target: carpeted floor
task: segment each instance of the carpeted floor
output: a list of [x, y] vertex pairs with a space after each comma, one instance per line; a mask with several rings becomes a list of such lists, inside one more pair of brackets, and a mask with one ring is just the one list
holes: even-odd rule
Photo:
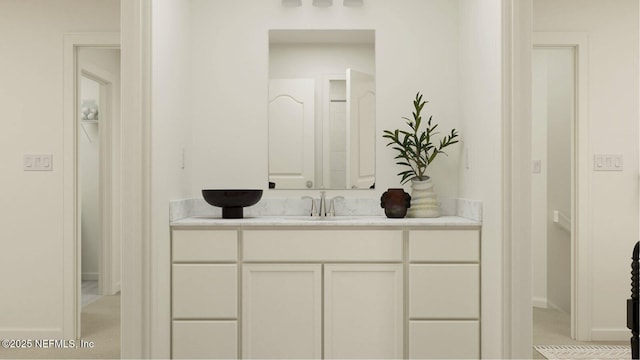
[[6, 349], [0, 348], [0, 358], [7, 359], [120, 359], [120, 294], [112, 296], [103, 296], [99, 299], [83, 308], [81, 318], [81, 340], [88, 342], [92, 342], [96, 345], [92, 348], [62, 349], [48, 348], [50, 349]]
[[622, 360], [631, 359], [631, 349], [629, 345], [547, 345], [543, 346], [537, 344], [534, 348], [548, 359], [560, 360], [558, 359], [576, 360], [580, 359], [591, 360], [595, 359], [602, 360], [608, 359], [611, 360]]

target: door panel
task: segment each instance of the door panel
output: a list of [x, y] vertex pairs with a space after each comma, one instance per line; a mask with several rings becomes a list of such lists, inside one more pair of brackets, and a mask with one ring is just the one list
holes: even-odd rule
[[375, 81], [374, 76], [351, 69], [347, 69], [347, 188], [369, 188], [375, 183], [375, 141], [376, 137], [375, 114]]
[[269, 181], [274, 182], [277, 188], [289, 189], [293, 188], [300, 189], [306, 188], [309, 181], [314, 182], [314, 155], [315, 143], [314, 139], [315, 127], [315, 81], [311, 79], [271, 79], [269, 90]]

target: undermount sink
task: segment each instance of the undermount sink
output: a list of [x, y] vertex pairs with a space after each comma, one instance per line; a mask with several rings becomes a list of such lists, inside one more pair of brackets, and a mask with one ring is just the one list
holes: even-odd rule
[[365, 216], [342, 216], [336, 215], [338, 216], [327, 216], [323, 217], [319, 216], [297, 216], [287, 217], [287, 219], [289, 219], [301, 221], [343, 221], [356, 220], [366, 218]]
[[226, 219], [234, 219], [243, 218], [243, 208], [249, 206], [256, 204], [261, 198], [264, 190], [258, 189], [204, 189], [202, 192], [204, 198], [207, 203], [213, 206], [222, 207], [222, 217]]

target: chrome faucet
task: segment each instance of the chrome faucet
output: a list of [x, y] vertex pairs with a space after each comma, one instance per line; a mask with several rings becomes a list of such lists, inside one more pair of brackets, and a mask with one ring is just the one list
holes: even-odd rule
[[335, 216], [335, 205], [334, 207], [335, 200], [339, 200], [340, 199], [344, 200], [344, 197], [342, 196], [337, 196], [331, 199], [330, 198], [330, 203], [329, 210], [327, 214], [327, 216]]
[[318, 216], [323, 217], [327, 216], [326, 211], [326, 191], [321, 191], [320, 202]]
[[310, 216], [318, 216], [318, 213], [316, 209], [316, 203], [314, 199], [312, 197], [308, 196], [302, 196], [302, 199], [310, 199], [311, 201], [311, 205]]
[[[335, 214], [334, 204], [334, 200], [339, 199], [345, 199], [341, 196], [337, 196], [331, 199], [327, 200], [326, 197], [326, 191], [321, 191], [318, 205], [316, 208], [316, 200], [309, 196], [303, 196], [302, 199], [311, 199], [311, 207], [310, 216], [320, 216], [318, 217], [334, 216]], [[327, 201], [329, 201], [329, 207], [327, 211]]]

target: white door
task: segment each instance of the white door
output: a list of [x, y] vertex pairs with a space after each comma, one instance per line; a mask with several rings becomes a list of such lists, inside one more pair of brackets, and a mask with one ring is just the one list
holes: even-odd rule
[[335, 264], [325, 266], [324, 274], [325, 278], [325, 305], [324, 354], [326, 359], [367, 358], [399, 359], [403, 357], [403, 264]]
[[322, 280], [321, 265], [297, 264], [288, 265], [248, 264], [243, 267], [242, 326], [242, 357], [249, 359], [288, 359], [321, 358], [322, 294]]
[[371, 75], [351, 69], [347, 69], [347, 184], [348, 188], [370, 188], [375, 182], [375, 86], [375, 78]]
[[279, 189], [300, 189], [313, 187], [314, 175], [314, 154], [315, 144], [314, 139], [315, 117], [315, 81], [311, 79], [271, 79], [269, 93], [269, 181], [274, 182]]

